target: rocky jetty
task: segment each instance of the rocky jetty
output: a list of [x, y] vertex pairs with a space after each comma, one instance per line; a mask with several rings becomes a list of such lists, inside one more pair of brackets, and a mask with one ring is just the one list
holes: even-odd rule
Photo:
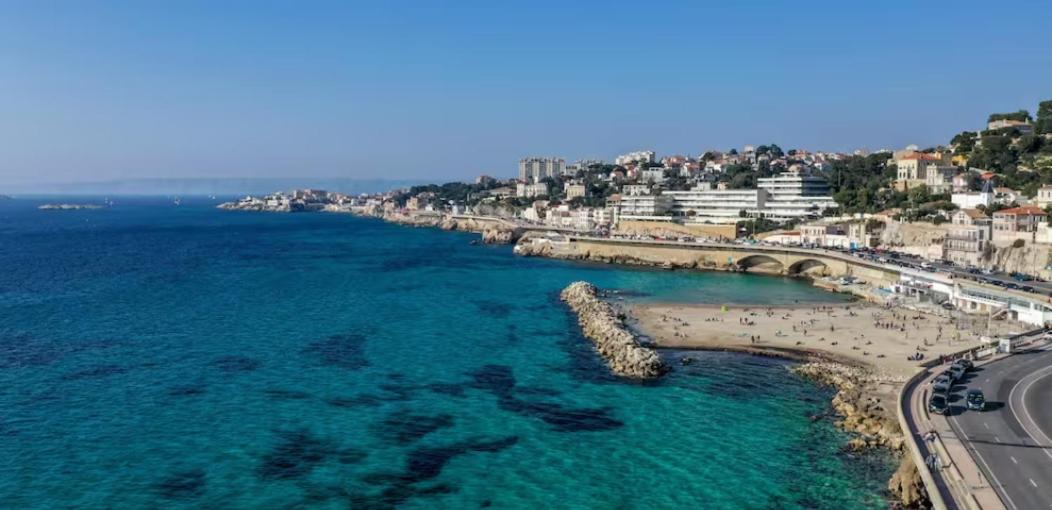
[[643, 379], [659, 377], [668, 371], [668, 367], [661, 359], [654, 350], [640, 346], [635, 337], [624, 325], [612, 306], [599, 298], [596, 287], [586, 282], [575, 282], [564, 289], [560, 296], [576, 314], [584, 335], [592, 341], [613, 372], [620, 376]]
[[900, 456], [900, 465], [888, 484], [888, 488], [903, 508], [925, 508], [930, 506], [926, 490], [911, 456], [906, 451], [905, 437], [898, 423], [895, 404], [891, 402], [886, 403], [874, 395], [876, 386], [887, 382], [866, 369], [829, 361], [813, 361], [794, 367], [793, 372], [821, 384], [833, 386], [837, 391], [832, 400], [832, 407], [840, 418], [835, 424], [843, 429], [858, 435], [847, 444], [849, 448], [856, 451], [877, 447], [888, 448]]

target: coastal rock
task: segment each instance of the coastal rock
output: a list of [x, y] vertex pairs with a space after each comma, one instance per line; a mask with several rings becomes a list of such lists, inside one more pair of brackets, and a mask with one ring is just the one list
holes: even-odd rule
[[910, 456], [906, 456], [890, 480], [888, 486], [889, 491], [897, 498], [902, 508], [930, 508], [931, 504], [918, 469]]
[[640, 346], [633, 334], [629, 332], [615, 312], [612, 306], [600, 299], [596, 287], [586, 282], [575, 282], [563, 290], [560, 296], [576, 314], [584, 335], [594, 343], [597, 350], [615, 374], [626, 377], [642, 379], [659, 377], [668, 371], [668, 367], [653, 350]]
[[869, 370], [829, 361], [813, 361], [794, 367], [793, 372], [819, 383], [835, 387], [837, 392], [831, 401], [833, 409], [841, 419], [836, 422], [837, 426], [856, 435], [847, 443], [847, 450], [862, 451], [877, 447], [887, 448], [900, 455], [900, 466], [889, 482], [889, 489], [899, 501], [902, 508], [929, 508], [930, 504], [922, 481], [910, 455], [905, 450], [905, 438], [894, 413], [888, 410], [878, 399], [866, 396], [872, 393], [873, 386], [882, 382], [880, 377], [876, 377]]

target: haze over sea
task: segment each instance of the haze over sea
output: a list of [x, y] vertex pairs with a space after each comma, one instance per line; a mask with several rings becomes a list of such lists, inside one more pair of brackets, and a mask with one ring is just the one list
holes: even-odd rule
[[159, 198], [124, 198], [107, 210], [38, 211], [32, 198], [0, 202], [0, 505], [9, 508], [623, 508], [883, 508], [891, 463], [877, 453], [859, 457], [841, 451], [846, 439], [827, 416], [831, 394], [789, 374], [784, 361], [725, 353], [691, 353], [697, 360], [655, 383], [639, 384], [612, 378], [556, 295], [575, 279], [633, 292], [631, 299], [728, 303], [827, 302], [837, 298], [800, 281], [750, 275], [634, 270], [513, 256], [510, 247], [470, 246], [476, 235], [402, 227], [347, 215], [222, 212], [204, 199], [185, 199], [179, 208]]

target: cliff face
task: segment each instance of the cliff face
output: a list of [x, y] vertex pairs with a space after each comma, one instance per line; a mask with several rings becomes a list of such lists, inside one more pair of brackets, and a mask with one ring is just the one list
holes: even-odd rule
[[625, 328], [621, 320], [609, 304], [599, 299], [597, 288], [586, 282], [575, 282], [562, 291], [561, 298], [577, 314], [578, 320], [585, 336], [591, 340], [614, 373], [621, 376], [640, 379], [659, 377], [668, 371], [668, 367], [654, 351], [638, 345], [634, 335]]
[[1028, 274], [1039, 275], [1048, 265], [1050, 261], [1050, 245], [1037, 245], [1027, 242], [1023, 247], [1015, 248], [1010, 246], [1004, 247], [997, 247], [991, 258], [990, 265], [1006, 272], [1020, 272]]

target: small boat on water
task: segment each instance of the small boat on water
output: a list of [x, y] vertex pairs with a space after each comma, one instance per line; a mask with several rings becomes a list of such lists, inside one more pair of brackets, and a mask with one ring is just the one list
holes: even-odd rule
[[674, 269], [673, 263], [665, 261], [667, 262], [662, 263], [660, 266], [663, 269], [670, 270]]

